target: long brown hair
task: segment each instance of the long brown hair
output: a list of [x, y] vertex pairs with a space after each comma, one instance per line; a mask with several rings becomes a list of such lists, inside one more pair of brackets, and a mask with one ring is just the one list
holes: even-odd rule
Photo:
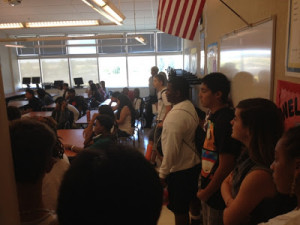
[[243, 125], [249, 129], [250, 138], [249, 153], [250, 158], [254, 161], [269, 167], [274, 159], [274, 152], [275, 146], [282, 134], [284, 129], [283, 116], [279, 108], [271, 101], [266, 99], [260, 98], [253, 98], [240, 101], [236, 108], [241, 109], [240, 115]]

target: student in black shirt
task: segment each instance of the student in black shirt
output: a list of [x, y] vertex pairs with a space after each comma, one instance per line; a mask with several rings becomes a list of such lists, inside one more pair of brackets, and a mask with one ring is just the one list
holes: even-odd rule
[[28, 105], [25, 106], [25, 112], [24, 110], [23, 114], [26, 113], [33, 111], [41, 111], [42, 106], [42, 102], [37, 98], [34, 95], [34, 91], [30, 89], [26, 89], [25, 97], [27, 98], [29, 102]]

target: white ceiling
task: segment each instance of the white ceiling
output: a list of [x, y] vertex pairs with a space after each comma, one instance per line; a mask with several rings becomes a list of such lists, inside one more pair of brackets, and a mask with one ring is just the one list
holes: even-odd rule
[[[80, 0], [22, 0], [21, 4], [13, 7], [8, 4], [6, 0], [0, 0], [0, 23], [27, 22], [53, 21], [64, 20], [76, 20], [99, 19], [103, 22], [107, 23], [111, 22], [95, 11]], [[50, 34], [62, 34], [101, 33], [118, 33], [126, 31], [135, 31], [134, 21], [136, 24], [136, 31], [156, 30], [156, 21], [158, 5], [159, 0], [109, 0], [122, 12], [126, 18], [124, 21], [122, 26], [113, 25], [109, 26], [83, 27], [57, 28], [5, 29], [7, 30], [0, 30], [9, 35]], [[136, 19], [134, 20], [134, 13]]]

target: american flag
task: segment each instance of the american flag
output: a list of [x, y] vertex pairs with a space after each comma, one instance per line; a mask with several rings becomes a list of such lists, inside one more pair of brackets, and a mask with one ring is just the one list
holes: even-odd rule
[[169, 34], [184, 38], [185, 39], [193, 40], [203, 9], [206, 0], [160, 0], [159, 5], [157, 19], [157, 29]]

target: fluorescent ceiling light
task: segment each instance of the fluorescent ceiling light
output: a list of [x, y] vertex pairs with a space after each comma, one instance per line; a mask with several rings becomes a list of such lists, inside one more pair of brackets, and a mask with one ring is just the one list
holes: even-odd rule
[[22, 23], [0, 23], [0, 29], [9, 29], [22, 28], [24, 27]]
[[77, 21], [58, 21], [40, 22], [29, 22], [24, 25], [28, 28], [37, 28], [54, 27], [64, 27], [81, 26], [96, 26], [100, 24], [98, 20], [81, 20]]
[[135, 36], [135, 40], [136, 40], [141, 43], [141, 44], [146, 45], [145, 40], [142, 36]]
[[16, 45], [8, 44], [4, 46], [6, 47], [10, 47], [21, 48], [25, 48], [25, 46], [23, 45]]
[[122, 22], [125, 18], [125, 16], [116, 8], [114, 4], [113, 4], [108, 0], [81, 0], [89, 6], [91, 7], [99, 13], [104, 16], [111, 21], [117, 24], [118, 25], [122, 25]]

